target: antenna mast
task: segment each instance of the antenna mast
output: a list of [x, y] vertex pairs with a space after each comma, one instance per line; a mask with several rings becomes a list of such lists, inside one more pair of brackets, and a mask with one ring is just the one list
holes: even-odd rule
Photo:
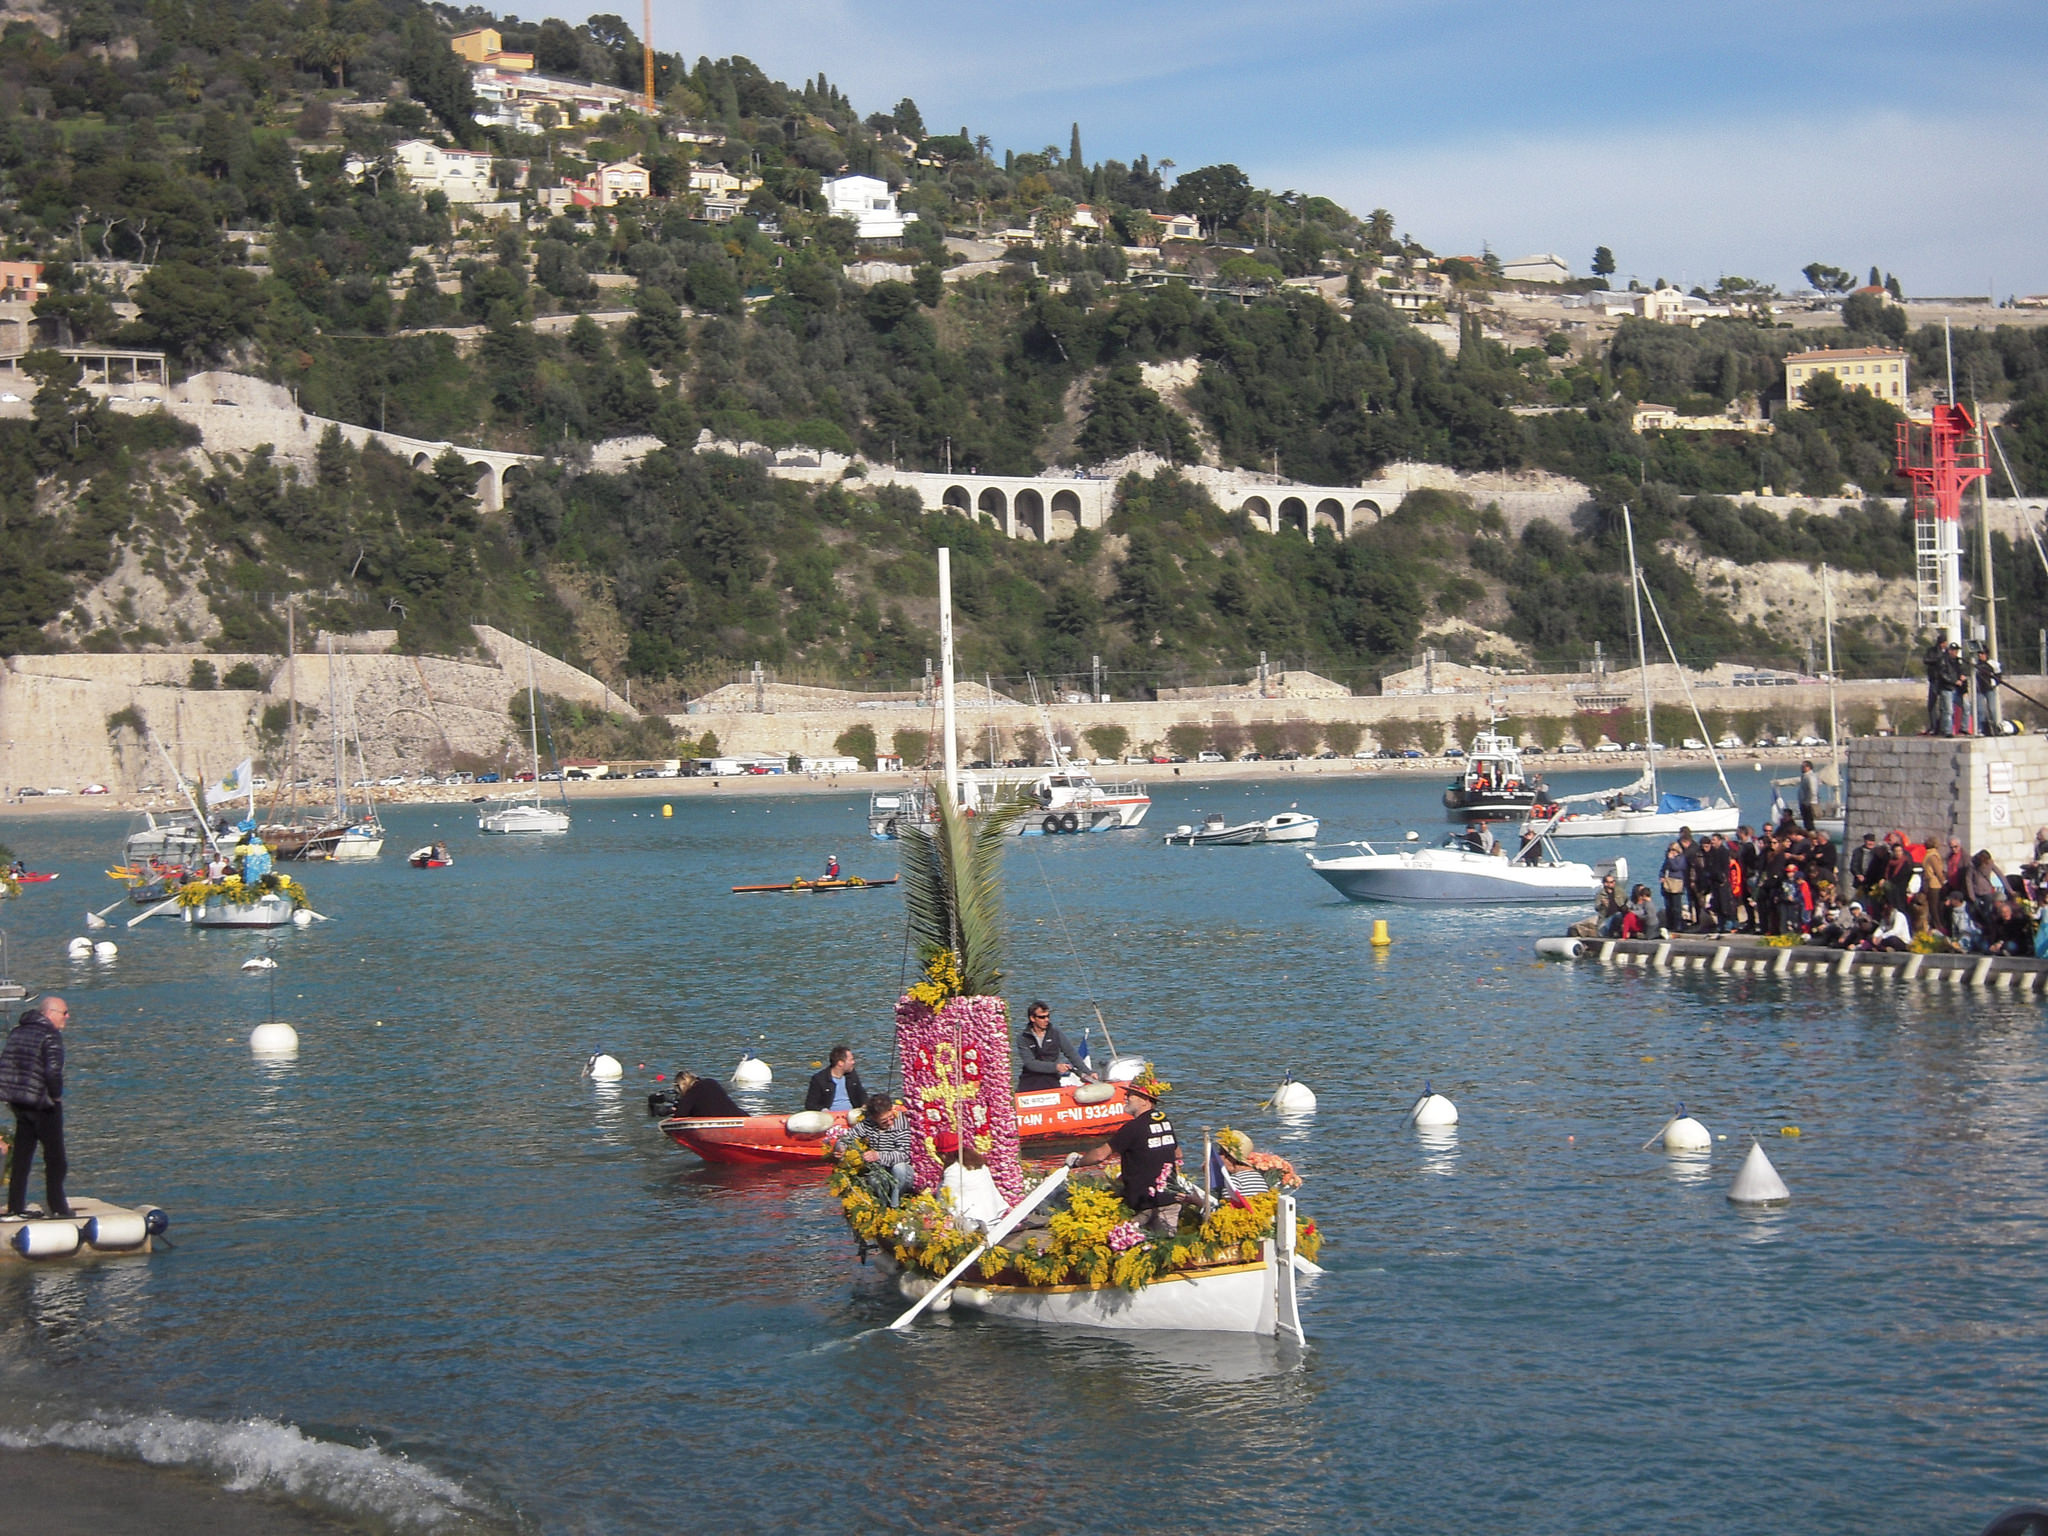
[[655, 64], [652, 43], [652, 0], [643, 0], [643, 51], [645, 107], [650, 118], [655, 115]]

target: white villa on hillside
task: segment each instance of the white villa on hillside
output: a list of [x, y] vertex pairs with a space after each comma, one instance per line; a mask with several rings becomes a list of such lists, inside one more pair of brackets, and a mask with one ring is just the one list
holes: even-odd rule
[[1560, 284], [1571, 280], [1572, 274], [1568, 263], [1561, 257], [1553, 253], [1543, 253], [1524, 257], [1502, 263], [1502, 276], [1510, 280]]
[[[489, 153], [443, 148], [425, 140], [409, 139], [394, 146], [393, 159], [404, 182], [420, 194], [438, 190], [452, 203], [468, 204], [493, 201], [499, 194], [492, 184], [494, 157]], [[351, 157], [344, 166], [350, 177], [360, 180], [370, 164], [359, 157]], [[527, 168], [526, 162], [518, 160], [516, 185], [524, 185]]]
[[847, 175], [825, 180], [822, 188], [831, 216], [852, 219], [857, 223], [859, 239], [900, 241], [909, 222], [916, 220], [917, 214], [899, 211], [895, 195], [884, 180], [863, 175]]

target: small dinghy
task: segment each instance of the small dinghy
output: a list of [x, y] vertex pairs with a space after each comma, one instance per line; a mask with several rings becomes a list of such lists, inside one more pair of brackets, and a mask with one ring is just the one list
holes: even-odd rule
[[437, 843], [414, 850], [408, 857], [409, 866], [418, 869], [430, 869], [450, 867], [454, 861], [452, 854], [444, 844]]
[[1291, 809], [1259, 821], [1229, 824], [1221, 814], [1209, 814], [1199, 826], [1185, 823], [1163, 837], [1166, 844], [1192, 846], [1246, 846], [1270, 843], [1314, 842], [1319, 829], [1319, 818]]
[[[852, 1128], [849, 1112], [808, 1111], [794, 1114], [763, 1114], [734, 1117], [664, 1118], [659, 1127], [677, 1143], [709, 1162], [752, 1164], [812, 1164], [831, 1159], [837, 1137]], [[1122, 1084], [1097, 1083], [1072, 1085], [1015, 1095], [1018, 1134], [1025, 1140], [1048, 1141], [1106, 1137], [1132, 1118]]]

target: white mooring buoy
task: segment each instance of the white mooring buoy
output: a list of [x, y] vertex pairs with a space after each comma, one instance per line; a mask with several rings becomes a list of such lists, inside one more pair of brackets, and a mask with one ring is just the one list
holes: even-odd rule
[[1284, 1114], [1312, 1113], [1317, 1107], [1316, 1095], [1305, 1084], [1286, 1078], [1276, 1089], [1271, 1102], [1275, 1111]]
[[1424, 1090], [1410, 1110], [1409, 1119], [1413, 1125], [1423, 1128], [1441, 1128], [1458, 1124], [1458, 1110], [1451, 1099], [1434, 1092], [1431, 1083], [1426, 1080]]
[[1645, 1146], [1645, 1150], [1661, 1139], [1665, 1151], [1673, 1153], [1694, 1153], [1711, 1151], [1712, 1135], [1702, 1123], [1686, 1114], [1682, 1101], [1677, 1107], [1677, 1112]]
[[730, 1080], [733, 1086], [744, 1088], [757, 1088], [769, 1086], [773, 1081], [773, 1071], [765, 1061], [747, 1052], [743, 1055], [734, 1070]]
[[624, 1072], [623, 1064], [615, 1057], [607, 1053], [599, 1052], [592, 1055], [586, 1065], [586, 1073], [592, 1080], [609, 1082], [621, 1079]]
[[1729, 1202], [1741, 1205], [1775, 1205], [1789, 1203], [1789, 1190], [1758, 1142], [1753, 1139], [1752, 1146], [1727, 1194]]
[[67, 954], [74, 959], [82, 959], [89, 958], [93, 952], [93, 942], [90, 938], [79, 936], [70, 941], [67, 947]]
[[101, 961], [114, 959], [118, 954], [118, 946], [115, 942], [107, 940], [100, 940], [93, 945], [93, 955]]
[[293, 1025], [279, 1021], [271, 1021], [257, 1026], [248, 1038], [252, 1054], [264, 1057], [280, 1057], [295, 1056], [298, 1052], [299, 1038]]
[[242, 962], [240, 969], [245, 972], [260, 972], [274, 970], [277, 964], [274, 958], [266, 955], [257, 955], [249, 958]]

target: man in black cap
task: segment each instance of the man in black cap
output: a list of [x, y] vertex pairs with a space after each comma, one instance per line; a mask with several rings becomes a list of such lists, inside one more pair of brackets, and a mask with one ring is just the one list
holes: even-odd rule
[[1956, 733], [1956, 719], [1958, 695], [1967, 675], [1959, 642], [1952, 641], [1947, 646], [1943, 658], [1939, 699], [1940, 720], [1938, 734], [1945, 737], [1953, 737]]
[[1178, 1231], [1180, 1202], [1173, 1186], [1179, 1163], [1179, 1149], [1171, 1121], [1158, 1106], [1159, 1085], [1149, 1069], [1139, 1079], [1125, 1085], [1133, 1117], [1104, 1143], [1084, 1154], [1069, 1154], [1069, 1168], [1100, 1165], [1116, 1155], [1120, 1160], [1121, 1198], [1136, 1214], [1139, 1225], [1166, 1236]]

